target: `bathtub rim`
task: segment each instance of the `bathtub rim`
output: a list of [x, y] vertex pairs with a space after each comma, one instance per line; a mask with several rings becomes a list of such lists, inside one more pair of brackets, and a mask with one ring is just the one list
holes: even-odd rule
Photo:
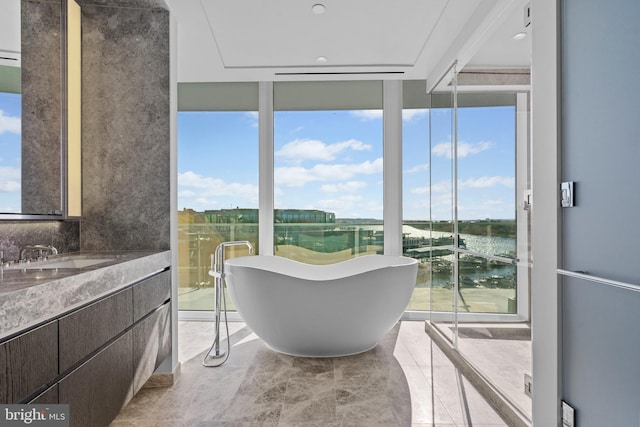
[[[397, 255], [369, 254], [352, 258], [335, 263], [322, 265], [310, 264], [277, 255], [262, 255], [242, 256], [225, 260], [225, 267], [248, 268], [293, 277], [304, 280], [323, 282], [325, 281], [339, 279], [387, 268], [400, 268], [418, 264], [418, 260], [405, 256]], [[269, 264], [256, 264], [267, 260], [276, 261]], [[399, 262], [389, 262], [392, 260]], [[383, 260], [387, 262], [378, 262]]]

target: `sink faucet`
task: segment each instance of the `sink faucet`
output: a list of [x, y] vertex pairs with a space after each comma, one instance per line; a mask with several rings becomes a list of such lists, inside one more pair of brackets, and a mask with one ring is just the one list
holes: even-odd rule
[[[25, 261], [34, 257], [33, 254], [35, 253], [38, 255], [34, 258], [41, 259], [49, 255], [58, 255], [58, 250], [54, 247], [50, 245], [47, 246], [43, 245], [26, 245], [20, 252], [20, 261]], [[31, 256], [26, 257], [28, 253]]]

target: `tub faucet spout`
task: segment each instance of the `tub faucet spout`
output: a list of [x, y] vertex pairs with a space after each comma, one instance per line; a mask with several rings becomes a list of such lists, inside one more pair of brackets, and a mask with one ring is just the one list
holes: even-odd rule
[[[215, 305], [215, 335], [213, 343], [211, 347], [202, 360], [202, 364], [206, 367], [214, 367], [221, 366], [228, 358], [230, 351], [230, 341], [227, 321], [226, 298], [223, 291], [225, 273], [224, 272], [225, 248], [231, 246], [248, 246], [249, 256], [254, 254], [253, 246], [250, 242], [246, 241], [239, 241], [223, 242], [216, 247], [214, 254], [211, 255], [211, 267], [209, 273], [210, 276], [214, 277], [215, 285], [214, 303]], [[226, 328], [227, 332], [227, 350], [226, 352], [220, 348], [220, 333], [221, 313], [224, 310]], [[224, 309], [221, 305], [221, 300], [224, 300]]]

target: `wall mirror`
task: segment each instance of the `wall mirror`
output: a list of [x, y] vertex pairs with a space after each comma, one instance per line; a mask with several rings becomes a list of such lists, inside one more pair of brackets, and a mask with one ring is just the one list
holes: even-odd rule
[[62, 147], [66, 131], [63, 121], [65, 108], [64, 83], [65, 69], [63, 61], [65, 57], [65, 1], [17, 0], [2, 0], [2, 13], [0, 17], [0, 219], [59, 219], [63, 216], [64, 192], [62, 167], [66, 154]]

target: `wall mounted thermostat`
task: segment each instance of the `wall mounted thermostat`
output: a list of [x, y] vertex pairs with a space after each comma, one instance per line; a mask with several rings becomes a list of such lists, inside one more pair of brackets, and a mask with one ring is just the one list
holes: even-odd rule
[[561, 182], [561, 207], [564, 208], [575, 207], [575, 184], [572, 180], [568, 182]]

